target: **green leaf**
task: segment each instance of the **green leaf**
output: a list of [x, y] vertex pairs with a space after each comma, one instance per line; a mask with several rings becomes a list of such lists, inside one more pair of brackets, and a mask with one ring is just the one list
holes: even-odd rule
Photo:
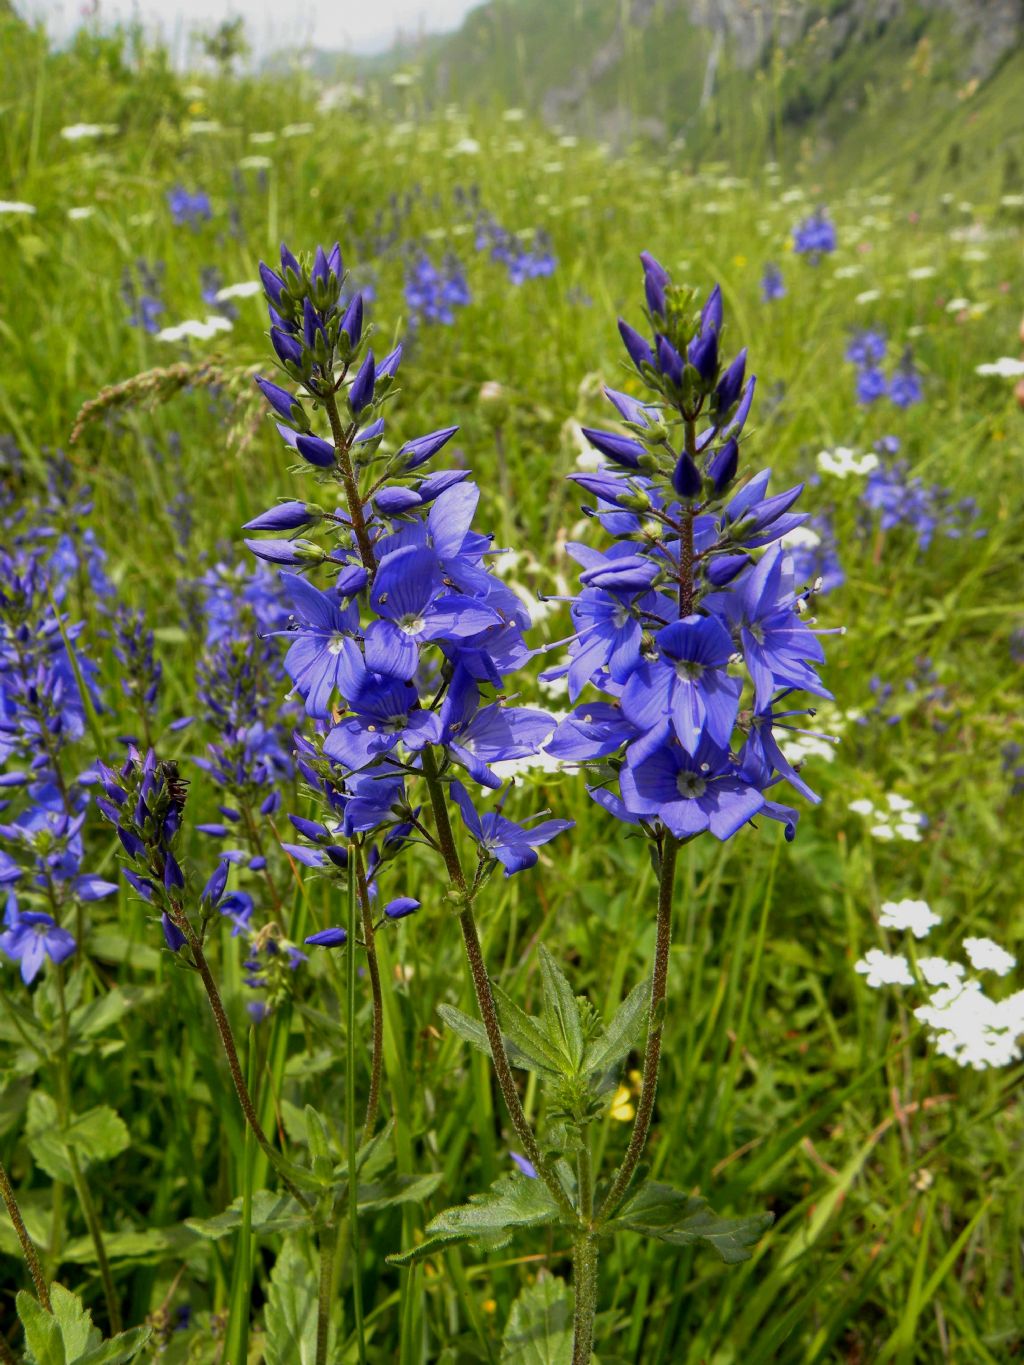
[[704, 1242], [714, 1247], [725, 1263], [736, 1263], [750, 1258], [750, 1249], [774, 1219], [769, 1213], [737, 1218], [718, 1217], [702, 1197], [687, 1195], [659, 1182], [648, 1181], [641, 1185], [607, 1225], [610, 1230], [630, 1230], [678, 1246]]
[[621, 1004], [612, 1019], [598, 1036], [591, 1041], [586, 1051], [583, 1070], [589, 1074], [595, 1073], [604, 1074], [619, 1064], [638, 1043], [643, 1036], [648, 1010], [650, 983], [647, 979], [636, 986]]
[[121, 1333], [116, 1337], [104, 1342], [72, 1362], [71, 1365], [121, 1365], [134, 1359], [148, 1342], [152, 1334], [152, 1329], [147, 1326], [140, 1326]]
[[514, 1302], [502, 1340], [501, 1365], [571, 1365], [573, 1344], [573, 1311], [572, 1296], [565, 1282], [551, 1275], [545, 1275], [533, 1285], [526, 1288]]
[[303, 1241], [289, 1236], [283, 1244], [272, 1271], [265, 1317], [265, 1365], [310, 1365], [315, 1360], [318, 1270]]
[[439, 1172], [416, 1176], [393, 1173], [382, 1179], [359, 1184], [357, 1194], [358, 1209], [362, 1211], [378, 1209], [408, 1203], [422, 1203], [436, 1190], [443, 1177], [443, 1173]]
[[543, 1181], [515, 1173], [499, 1178], [485, 1194], [472, 1196], [469, 1203], [444, 1210], [427, 1225], [425, 1241], [414, 1248], [387, 1258], [392, 1265], [410, 1265], [451, 1242], [470, 1240], [493, 1249], [508, 1244], [515, 1228], [546, 1226], [558, 1220], [559, 1210]]
[[[552, 1065], [549, 1054], [542, 1057], [528, 1050], [531, 1044], [543, 1045], [545, 1054], [551, 1053], [538, 1029], [539, 1038], [532, 1033], [536, 1026], [524, 1013], [517, 1022], [514, 1013], [516, 1007], [506, 1000], [498, 1003], [499, 1019], [509, 1061], [515, 1067], [551, 1077], [561, 1075], [561, 1065]], [[438, 1013], [452, 1030], [486, 1056], [491, 1057], [490, 1044], [483, 1024], [456, 1008], [446, 1004], [438, 1005]], [[510, 1022], [515, 1026], [517, 1042], [506, 1028]]]
[[[164, 1259], [178, 1259], [198, 1248], [205, 1248], [207, 1239], [181, 1224], [160, 1228], [104, 1233], [105, 1252], [113, 1263], [118, 1261], [141, 1263], [158, 1261]], [[94, 1264], [97, 1258], [95, 1244], [91, 1236], [86, 1235], [75, 1239], [64, 1247], [61, 1258], [69, 1264]]]
[[20, 1290], [15, 1298], [18, 1316], [24, 1328], [30, 1365], [67, 1365], [67, 1361], [60, 1326], [56, 1319], [49, 1313], [29, 1294]]
[[500, 986], [494, 985], [493, 990], [502, 1033], [526, 1056], [533, 1059], [533, 1065], [529, 1069], [543, 1070], [554, 1076], [564, 1076], [566, 1072], [566, 1058], [558, 1038], [549, 1037], [545, 1021], [533, 1018], [522, 1011]]
[[129, 1011], [153, 996], [153, 990], [141, 990], [127, 991], [116, 988], [77, 1008], [69, 1015], [69, 1031], [73, 1039], [91, 1039], [112, 1027]]
[[553, 957], [541, 943], [539, 949], [544, 1001], [544, 1010], [547, 1036], [557, 1043], [570, 1067], [572, 1076], [579, 1072], [584, 1054], [585, 1040], [575, 995], [570, 984]]
[[71, 1184], [73, 1177], [68, 1158], [68, 1149], [73, 1148], [84, 1168], [96, 1160], [106, 1160], [118, 1155], [128, 1147], [130, 1140], [127, 1128], [115, 1111], [108, 1106], [98, 1106], [72, 1119], [65, 1129], [60, 1126], [55, 1102], [42, 1091], [35, 1091], [29, 1096], [26, 1132], [36, 1164], [54, 1179]]
[[[251, 1229], [253, 1233], [288, 1232], [308, 1225], [308, 1216], [299, 1204], [289, 1195], [263, 1190], [254, 1193], [252, 1201]], [[238, 1197], [224, 1212], [208, 1219], [185, 1219], [185, 1226], [208, 1240], [218, 1240], [237, 1232], [242, 1223], [242, 1198]]]
[[57, 1322], [61, 1332], [67, 1360], [74, 1363], [83, 1354], [98, 1344], [102, 1339], [101, 1333], [93, 1324], [91, 1315], [85, 1308], [80, 1298], [58, 1283], [54, 1283], [50, 1292], [52, 1313]]

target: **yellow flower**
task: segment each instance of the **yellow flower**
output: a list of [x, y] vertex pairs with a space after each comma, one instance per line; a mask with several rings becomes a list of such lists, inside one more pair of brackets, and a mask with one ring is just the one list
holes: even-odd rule
[[737, 254], [733, 259], [733, 263], [737, 268], [741, 268], [747, 266], [747, 257], [741, 254]]
[[615, 1094], [610, 1111], [612, 1119], [622, 1122], [629, 1122], [634, 1117], [635, 1111], [629, 1089], [625, 1086], [620, 1086]]

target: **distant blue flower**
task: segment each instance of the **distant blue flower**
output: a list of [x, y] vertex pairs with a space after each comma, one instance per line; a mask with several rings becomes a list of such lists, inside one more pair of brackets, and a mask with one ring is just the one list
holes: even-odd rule
[[764, 268], [761, 283], [762, 298], [765, 303], [776, 301], [786, 296], [786, 290], [781, 272], [775, 264], [767, 263]]
[[880, 364], [885, 358], [887, 351], [887, 338], [883, 329], [871, 327], [855, 330], [848, 345], [845, 355], [847, 360], [861, 366], [871, 366]]
[[813, 265], [817, 263], [821, 255], [836, 251], [837, 239], [835, 226], [826, 215], [825, 210], [817, 210], [793, 228], [793, 249], [798, 254], [806, 255]]
[[924, 392], [920, 373], [914, 365], [911, 353], [907, 350], [893, 374], [889, 386], [889, 398], [897, 407], [906, 408], [923, 400]]
[[212, 219], [212, 209], [209, 197], [205, 192], [200, 190], [190, 192], [179, 184], [167, 192], [167, 202], [174, 223], [179, 226], [187, 225], [195, 229], [203, 222]]
[[857, 401], [866, 405], [876, 401], [886, 394], [888, 386], [886, 378], [882, 370], [873, 366], [865, 366], [857, 370], [855, 389]]

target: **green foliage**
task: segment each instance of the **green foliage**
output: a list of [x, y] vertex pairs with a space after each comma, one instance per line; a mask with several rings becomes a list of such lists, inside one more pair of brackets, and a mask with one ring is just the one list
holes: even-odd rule
[[[410, 204], [397, 238], [463, 258], [474, 299], [452, 328], [424, 329], [408, 346], [390, 434], [395, 444], [448, 422], [482, 486], [481, 527], [523, 552], [508, 579], [531, 598], [564, 593], [576, 573], [562, 544], [591, 534], [566, 483], [580, 452], [570, 423], [607, 426], [601, 384], [629, 389], [613, 322], [640, 313], [636, 251], [647, 246], [690, 282], [721, 279], [734, 345], [746, 344], [759, 377], [747, 463], [770, 461], [774, 489], [804, 481], [804, 506], [829, 515], [848, 583], [813, 606], [825, 628], [835, 706], [824, 704], [810, 728], [843, 729], [833, 758], [809, 757], [805, 774], [824, 801], [804, 810], [796, 843], [767, 823], [722, 847], [695, 843], [681, 860], [662, 1071], [649, 1150], [649, 1184], [618, 1209], [602, 1260], [602, 1357], [648, 1365], [869, 1360], [999, 1362], [1022, 1350], [1019, 1067], [989, 1075], [956, 1070], [923, 1042], [907, 995], [865, 990], [852, 967], [865, 950], [956, 955], [964, 933], [992, 934], [1021, 955], [1019, 801], [1001, 747], [1023, 740], [1010, 647], [1023, 599], [1020, 417], [1012, 385], [974, 373], [977, 364], [1017, 352], [1021, 211], [1021, 52], [965, 93], [933, 15], [931, 71], [896, 21], [826, 66], [815, 47], [769, 57], [761, 73], [731, 70], [727, 52], [716, 102], [692, 123], [707, 50], [686, 40], [684, 6], [662, 5], [619, 64], [584, 92], [581, 120], [616, 104], [688, 133], [687, 145], [616, 158], [530, 119], [430, 110], [432, 66], [385, 109], [371, 87], [354, 108], [321, 113], [306, 75], [181, 79], [131, 34], [87, 32], [51, 53], [41, 34], [1, 17], [0, 197], [36, 205], [35, 216], [0, 215], [0, 457], [15, 506], [39, 489], [62, 447], [70, 458], [68, 495], [89, 483], [90, 522], [125, 601], [146, 611], [164, 667], [165, 703], [153, 724], [190, 776], [189, 821], [212, 817], [220, 797], [193, 760], [211, 736], [199, 717], [190, 732], [158, 728], [191, 711], [204, 621], [187, 617], [177, 591], [215, 562], [241, 560], [239, 526], [279, 498], [304, 495], [248, 391], [266, 353], [265, 314], [252, 298], [216, 343], [172, 346], [127, 323], [122, 271], [142, 255], [165, 262], [163, 322], [202, 315], [200, 271], [216, 264], [228, 283], [248, 280], [281, 237], [304, 247], [338, 230], [349, 264], [374, 276], [375, 347], [406, 331], [402, 252], [379, 245], [392, 193]], [[43, 1265], [58, 1264], [104, 1322], [95, 1246], [69, 1180], [73, 1150], [89, 1183], [124, 1313], [168, 1322], [193, 1308], [186, 1331], [167, 1330], [167, 1362], [214, 1358], [240, 1236], [244, 1133], [204, 998], [166, 952], [150, 911], [128, 893], [85, 908], [82, 955], [67, 970], [72, 1119], [58, 1123], [53, 1082], [62, 1039], [52, 972], [25, 990], [8, 963], [0, 991], [0, 1146]], [[538, 1182], [504, 1175], [518, 1143], [489, 1081], [487, 1047], [434, 867], [413, 856], [396, 888], [424, 901], [416, 919], [383, 930], [386, 1068], [378, 1142], [358, 1158], [363, 1246], [338, 1260], [336, 1355], [351, 1359], [353, 1277], [360, 1276], [376, 1359], [492, 1359], [504, 1351], [562, 1350], [571, 1299], [557, 1280], [524, 1288], [542, 1256], [564, 1274], [569, 1236]], [[654, 887], [638, 841], [622, 836], [573, 776], [526, 772], [510, 795], [507, 812], [518, 819], [548, 808], [577, 822], [534, 870], [487, 886], [482, 922], [503, 1032], [548, 1152], [583, 1116], [605, 1177], [622, 1155], [636, 1104], [654, 934]], [[294, 973], [295, 1002], [255, 1029], [254, 1062], [260, 1114], [305, 1189], [345, 1210], [345, 995], [323, 954]], [[913, 470], [957, 499], [976, 497], [983, 539], [943, 540], [924, 550], [904, 527], [882, 533], [860, 505], [861, 480], [818, 477], [814, 457], [824, 445], [868, 448], [893, 432]], [[539, 94], [614, 32], [612, 6], [509, 5], [452, 80], [518, 93], [522, 67]], [[300, 1208], [259, 1168], [253, 1197], [253, 1328], [283, 1362], [303, 1347], [315, 1282], [314, 1238]], [[926, 377], [926, 403], [860, 409], [843, 355], [853, 327], [888, 328], [892, 354], [911, 344]], [[510, 228], [551, 232], [557, 272], [514, 289], [453, 206], [455, 186], [479, 184], [481, 203]], [[295, 940], [340, 918], [327, 884], [307, 877], [300, 891], [283, 854], [266, 850], [279, 905], [262, 876], [232, 873]], [[109, 680], [97, 720], [108, 755], [140, 722], [122, 704], [107, 622], [70, 577], [65, 601]], [[902, 793], [929, 816], [920, 843], [881, 842], [847, 805]], [[791, 225], [817, 202], [827, 203], [840, 229], [838, 254], [816, 268], [787, 254]], [[208, 946], [240, 1038], [250, 999], [234, 939], [215, 919]], [[923, 896], [943, 917], [925, 945], [877, 927], [883, 899]], [[169, 224], [165, 192], [177, 182], [210, 192], [216, 220], [196, 232]], [[807, 119], [773, 142], [774, 100], [806, 90]], [[7, 1217], [0, 1218], [3, 1284], [29, 1282]], [[95, 870], [116, 881], [117, 847], [87, 825]], [[183, 858], [200, 886], [211, 865], [211, 843], [187, 834]], [[765, 260], [777, 260], [788, 297], [767, 307], [758, 290]], [[360, 981], [355, 1056], [362, 1095], [370, 1015]], [[706, 1249], [749, 1254], [771, 1209], [776, 1223], [755, 1258], [725, 1268]], [[78, 144], [59, 131], [78, 121], [118, 124], [118, 133]], [[36, 1356], [55, 1346], [54, 1320], [28, 1306]], [[186, 493], [194, 526], [185, 546], [168, 509]], [[522, 703], [561, 707], [527, 672]], [[537, 622], [537, 644], [562, 638], [564, 613]], [[889, 714], [875, 714], [871, 678], [894, 686]], [[512, 1239], [481, 1266], [463, 1245]], [[68, 434], [84, 403], [103, 395], [76, 443]], [[77, 772], [94, 758], [90, 741], [72, 747]], [[910, 688], [927, 656], [938, 681]], [[188, 120], [219, 123], [221, 132], [186, 132]], [[485, 382], [502, 386], [500, 403], [480, 399]], [[297, 790], [282, 809], [308, 814]]]
[[561, 1215], [552, 1195], [542, 1181], [517, 1174], [502, 1176], [486, 1193], [472, 1196], [469, 1203], [444, 1210], [426, 1225], [426, 1239], [417, 1246], [387, 1258], [394, 1265], [411, 1265], [453, 1242], [470, 1241], [482, 1248], [493, 1250], [508, 1245], [514, 1232], [519, 1229], [544, 1227], [557, 1221]]
[[265, 1365], [313, 1365], [316, 1347], [317, 1273], [315, 1258], [309, 1255], [307, 1246], [298, 1238], [290, 1237], [285, 1239], [277, 1256], [271, 1276], [265, 1318]]
[[129, 1147], [130, 1139], [127, 1127], [115, 1111], [108, 1106], [97, 1106], [80, 1115], [72, 1116], [65, 1125], [60, 1122], [56, 1102], [42, 1090], [34, 1090], [28, 1099], [27, 1133], [36, 1163], [54, 1179], [71, 1183], [73, 1178], [68, 1152], [74, 1152], [84, 1170], [94, 1162], [111, 1160]]
[[19, 1292], [16, 1300], [18, 1316], [24, 1329], [27, 1349], [26, 1365], [122, 1365], [136, 1358], [149, 1341], [152, 1334], [149, 1327], [134, 1328], [105, 1341], [79, 1298], [58, 1283], [50, 1288], [52, 1313], [48, 1313], [30, 1294]]
[[622, 1205], [608, 1224], [609, 1229], [635, 1232], [677, 1246], [687, 1246], [701, 1241], [713, 1247], [725, 1263], [733, 1264], [750, 1258], [752, 1247], [773, 1221], [772, 1213], [740, 1218], [719, 1218], [704, 1199], [686, 1195], [661, 1182], [645, 1181]]
[[572, 1365], [573, 1313], [571, 1292], [564, 1281], [546, 1273], [521, 1292], [512, 1306], [502, 1340], [501, 1365]]

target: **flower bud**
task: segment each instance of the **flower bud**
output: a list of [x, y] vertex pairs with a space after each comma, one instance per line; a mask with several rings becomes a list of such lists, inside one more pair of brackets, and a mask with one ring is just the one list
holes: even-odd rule
[[711, 482], [715, 493], [720, 495], [730, 485], [736, 475], [738, 464], [738, 443], [735, 438], [730, 438], [712, 455], [706, 467], [707, 476]]
[[330, 468], [335, 464], [337, 456], [336, 449], [332, 443], [321, 438], [311, 435], [298, 436], [295, 445], [298, 453], [311, 464], [320, 468]]
[[672, 485], [676, 493], [684, 500], [689, 500], [698, 496], [702, 487], [702, 482], [700, 473], [694, 461], [685, 449], [680, 455], [675, 466], [672, 477]]

